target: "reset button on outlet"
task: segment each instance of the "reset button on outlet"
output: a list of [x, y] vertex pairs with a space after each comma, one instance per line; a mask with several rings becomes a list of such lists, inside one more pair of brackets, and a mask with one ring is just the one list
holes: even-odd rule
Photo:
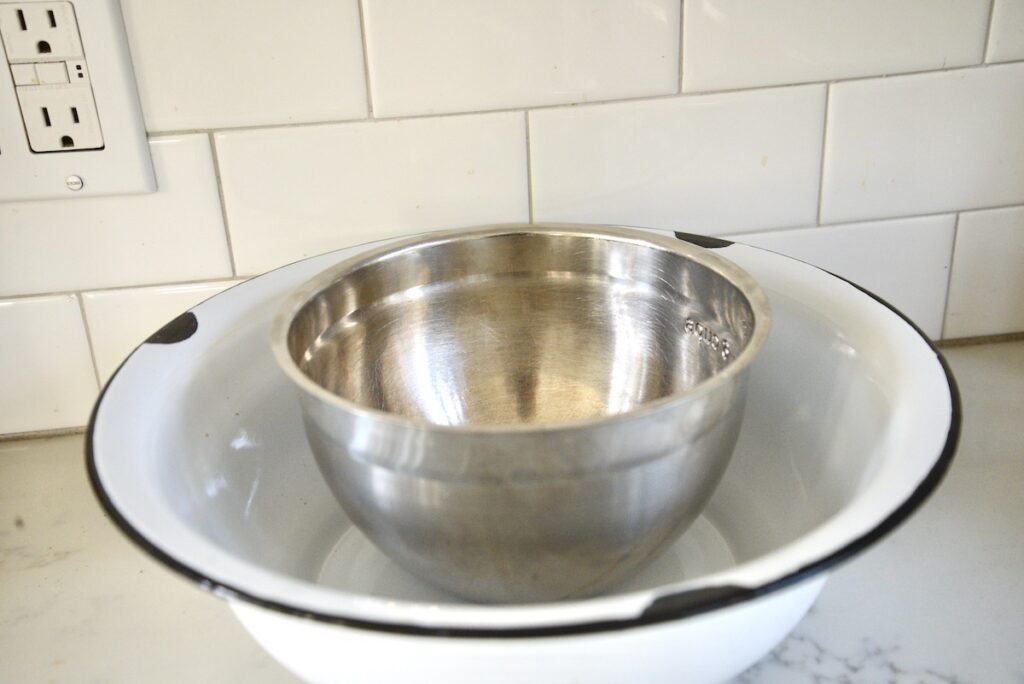
[[68, 71], [64, 62], [45, 62], [36, 64], [36, 73], [39, 84], [47, 85], [69, 84]]

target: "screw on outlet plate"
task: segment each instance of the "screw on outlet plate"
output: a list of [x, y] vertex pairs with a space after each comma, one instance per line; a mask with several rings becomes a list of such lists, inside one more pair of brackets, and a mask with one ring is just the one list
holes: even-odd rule
[[65, 179], [65, 183], [68, 189], [74, 191], [78, 191], [82, 189], [84, 185], [83, 179], [79, 176], [75, 175], [70, 175]]

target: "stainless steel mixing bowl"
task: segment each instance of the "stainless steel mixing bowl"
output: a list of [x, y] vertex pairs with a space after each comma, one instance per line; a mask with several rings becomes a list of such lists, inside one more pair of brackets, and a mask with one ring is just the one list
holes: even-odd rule
[[287, 299], [274, 323], [273, 346], [280, 365], [299, 389], [308, 438], [329, 486], [349, 516], [384, 552], [413, 573], [455, 595], [482, 601], [527, 602], [593, 594], [615, 584], [657, 554], [697, 517], [728, 464], [743, 414], [746, 370], [769, 332], [769, 305], [755, 282], [736, 265], [690, 244], [634, 230], [590, 226], [524, 225], [430, 234], [381, 248], [340, 264], [317, 276]]

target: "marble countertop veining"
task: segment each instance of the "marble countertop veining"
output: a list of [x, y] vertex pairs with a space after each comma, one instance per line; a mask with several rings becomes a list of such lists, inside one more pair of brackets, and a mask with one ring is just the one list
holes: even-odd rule
[[[965, 418], [959, 453], [944, 483], [926, 505], [897, 531], [834, 572], [817, 603], [794, 631], [775, 651], [735, 680], [735, 684], [873, 684], [1024, 683], [1024, 341], [946, 350], [964, 396]], [[255, 645], [222, 601], [202, 592], [139, 552], [107, 521], [94, 500], [83, 467], [81, 435], [0, 443], [0, 682], [209, 682], [284, 683], [296, 680]]]

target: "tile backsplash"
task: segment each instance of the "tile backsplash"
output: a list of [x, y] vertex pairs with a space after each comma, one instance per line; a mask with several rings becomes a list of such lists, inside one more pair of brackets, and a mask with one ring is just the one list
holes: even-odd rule
[[367, 105], [358, 4], [356, 0], [265, 0], [243, 3], [226, 0], [121, 0], [147, 131], [169, 131], [355, 119], [366, 118]]
[[992, 11], [991, 30], [988, 41], [986, 56], [986, 62], [1002, 62], [1024, 59], [1024, 4], [1018, 0], [994, 0]]
[[617, 223], [709, 234], [813, 224], [816, 220], [826, 86], [817, 84], [800, 86], [608, 104], [601, 106], [556, 108], [529, 112], [533, 210], [535, 220]]
[[[935, 293], [944, 293], [948, 282], [956, 219], [952, 213], [939, 215], [850, 224], [841, 224], [731, 236], [735, 240], [777, 251], [818, 266], [855, 282], [888, 301], [897, 302], [900, 309], [928, 335], [934, 339], [941, 338], [945, 301]], [[883, 259], [893, 267], [879, 268], [879, 262]]]
[[0, 434], [82, 426], [99, 389], [128, 352], [163, 322], [239, 280], [311, 254], [370, 240], [431, 229], [510, 221], [580, 221], [627, 224], [721, 235], [796, 256], [855, 280], [897, 305], [935, 339], [1024, 332], [1024, 3], [1019, 0], [763, 0], [529, 0], [513, 3], [490, 0], [311, 0], [302, 4], [273, 0], [121, 0], [159, 187], [153, 195], [0, 203]]
[[81, 295], [83, 312], [89, 323], [90, 338], [98, 377], [102, 384], [110, 378], [127, 355], [144, 339], [180, 313], [242, 280], [223, 281], [107, 290], [86, 292]]
[[528, 221], [525, 115], [521, 112], [499, 112], [490, 114], [218, 132], [215, 138], [232, 247], [238, 274], [251, 275], [344, 245], [357, 244], [404, 233], [485, 223]]
[[517, 0], [511, 3], [492, 0], [432, 0], [424, 3], [406, 0], [373, 0], [364, 3], [368, 70], [375, 116], [388, 117], [515, 108], [673, 94], [679, 90], [679, 0], [610, 1], [596, 0]]
[[988, 0], [948, 0], [937, 6], [933, 0], [825, 0], [698, 0], [685, 2], [685, 17], [683, 25], [684, 66], [683, 83], [683, 92], [744, 88], [914, 72], [979, 64], [983, 56], [990, 10]]
[[0, 408], [0, 434], [55, 429], [84, 424], [98, 389], [78, 298], [73, 294], [0, 301], [0, 376], [3, 380]]
[[843, 221], [940, 212], [1024, 203], [1024, 62], [931, 73], [837, 83], [831, 86], [823, 166], [821, 219], [825, 222]]
[[154, 137], [149, 144], [160, 190], [152, 194], [43, 201], [0, 203], [0, 296], [18, 295], [232, 277], [232, 272], [208, 134]]

